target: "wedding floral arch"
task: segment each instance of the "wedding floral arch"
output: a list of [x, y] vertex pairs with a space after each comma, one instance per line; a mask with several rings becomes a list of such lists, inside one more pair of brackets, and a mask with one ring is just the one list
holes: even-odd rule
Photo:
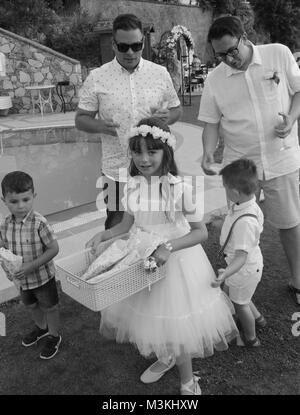
[[185, 26], [179, 25], [175, 25], [172, 29], [167, 39], [166, 40], [166, 44], [169, 49], [173, 50], [177, 47], [177, 43], [181, 36], [184, 38], [186, 45], [189, 50], [194, 50], [194, 41], [190, 32]]

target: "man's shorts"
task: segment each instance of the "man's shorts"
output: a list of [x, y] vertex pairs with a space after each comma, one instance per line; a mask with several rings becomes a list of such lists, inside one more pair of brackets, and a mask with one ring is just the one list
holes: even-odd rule
[[225, 280], [225, 284], [228, 290], [229, 296], [232, 302], [242, 305], [249, 304], [261, 279], [263, 267], [258, 265], [252, 265], [248, 267], [246, 265], [238, 272], [229, 277]]
[[263, 190], [265, 199], [264, 204], [265, 208], [264, 210], [267, 220], [275, 227], [279, 229], [290, 229], [300, 224], [300, 209], [299, 186], [299, 170], [295, 171], [295, 172], [269, 180], [264, 180], [260, 181], [260, 186]]
[[58, 304], [59, 299], [58, 294], [55, 277], [54, 276], [51, 280], [39, 287], [32, 289], [24, 290], [21, 288], [20, 292], [22, 300], [25, 306], [33, 305], [33, 304], [37, 303], [42, 309], [46, 309], [51, 308]]

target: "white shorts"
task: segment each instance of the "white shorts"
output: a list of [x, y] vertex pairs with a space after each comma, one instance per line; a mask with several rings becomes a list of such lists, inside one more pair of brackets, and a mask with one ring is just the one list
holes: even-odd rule
[[242, 267], [242, 269], [238, 272], [229, 277], [225, 280], [225, 284], [228, 290], [229, 296], [232, 302], [237, 304], [244, 305], [249, 304], [261, 279], [262, 274], [263, 266], [259, 264], [260, 265], [254, 265]]
[[278, 229], [289, 229], [297, 226], [300, 222], [300, 210], [299, 187], [299, 170], [270, 180], [260, 181], [260, 185], [264, 192], [265, 199], [264, 203], [266, 215], [266, 219], [270, 224]]

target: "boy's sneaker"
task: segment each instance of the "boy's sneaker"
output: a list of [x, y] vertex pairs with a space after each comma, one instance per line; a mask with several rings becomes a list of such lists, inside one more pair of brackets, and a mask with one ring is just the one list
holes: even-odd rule
[[45, 343], [40, 354], [40, 358], [43, 359], [50, 359], [55, 356], [58, 351], [62, 338], [59, 334], [59, 336], [48, 335], [46, 339]]
[[48, 328], [44, 329], [42, 329], [37, 326], [35, 326], [34, 330], [31, 331], [31, 332], [24, 336], [24, 337], [22, 340], [22, 345], [26, 347], [32, 346], [33, 345], [37, 343], [39, 339], [43, 338], [44, 336], [48, 335]]

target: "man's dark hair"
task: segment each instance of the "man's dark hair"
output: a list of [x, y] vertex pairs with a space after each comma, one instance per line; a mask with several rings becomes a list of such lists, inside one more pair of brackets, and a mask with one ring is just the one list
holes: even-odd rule
[[34, 188], [33, 181], [31, 177], [31, 176], [24, 172], [20, 171], [15, 171], [8, 173], [3, 179], [1, 183], [2, 193], [3, 197], [5, 197], [7, 193], [22, 193], [27, 191], [31, 189], [34, 194]]
[[118, 30], [122, 30], [127, 31], [131, 30], [140, 29], [141, 33], [143, 33], [143, 29], [141, 20], [136, 16], [132, 14], [121, 14], [116, 17], [113, 22], [113, 35], [114, 37], [117, 31]]
[[239, 18], [235, 16], [225, 16], [217, 19], [213, 22], [209, 30], [208, 35], [208, 42], [217, 39], [221, 39], [223, 36], [228, 35], [238, 38], [242, 36], [245, 32], [243, 24]]
[[223, 178], [224, 183], [230, 188], [237, 190], [245, 195], [249, 195], [253, 194], [257, 191], [258, 187], [258, 182], [257, 169], [255, 163], [251, 160], [244, 158], [237, 160], [226, 166], [220, 171], [220, 174]]

